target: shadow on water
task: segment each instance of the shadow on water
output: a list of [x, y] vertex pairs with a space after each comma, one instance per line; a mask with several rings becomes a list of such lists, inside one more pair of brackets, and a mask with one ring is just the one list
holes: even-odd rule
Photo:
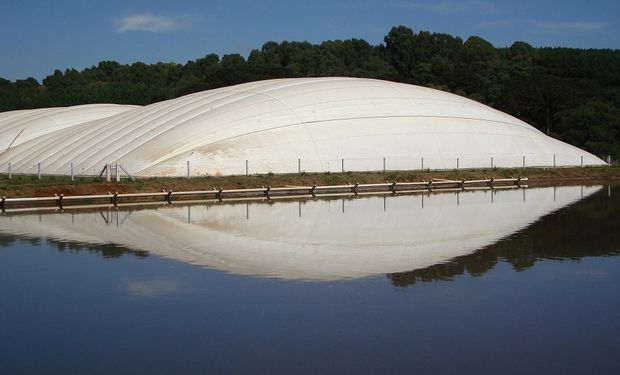
[[493, 244], [484, 247], [472, 254], [457, 257], [445, 263], [406, 272], [391, 273], [386, 276], [394, 286], [405, 287], [421, 282], [430, 282], [444, 280], [451, 280], [457, 276], [468, 274], [475, 277], [484, 275], [500, 262], [510, 263], [515, 271], [523, 271], [534, 266], [537, 261], [548, 259], [578, 261], [585, 257], [613, 256], [620, 254], [620, 185], [603, 189], [586, 198], [542, 218], [529, 226]]

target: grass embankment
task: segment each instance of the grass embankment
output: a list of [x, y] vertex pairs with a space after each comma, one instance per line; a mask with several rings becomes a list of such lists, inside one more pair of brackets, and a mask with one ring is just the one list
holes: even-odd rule
[[0, 195], [8, 197], [24, 197], [51, 196], [55, 194], [74, 195], [100, 194], [108, 192], [131, 193], [167, 190], [179, 191], [206, 190], [222, 187], [226, 189], [253, 188], [264, 186], [280, 187], [289, 186], [336, 185], [351, 183], [380, 183], [388, 181], [404, 182], [427, 181], [434, 179], [464, 179], [468, 180], [490, 178], [527, 177], [529, 186], [539, 186], [563, 184], [591, 184], [620, 182], [620, 165], [609, 167], [565, 168], [491, 169], [452, 171], [405, 171], [369, 172], [318, 173], [253, 175], [249, 176], [230, 176], [220, 177], [216, 176], [185, 178], [142, 178], [132, 182], [125, 180], [119, 183], [107, 183], [91, 177], [77, 177], [73, 183], [67, 176], [43, 176], [41, 180], [34, 176], [14, 176], [10, 181], [6, 175], [0, 176]]

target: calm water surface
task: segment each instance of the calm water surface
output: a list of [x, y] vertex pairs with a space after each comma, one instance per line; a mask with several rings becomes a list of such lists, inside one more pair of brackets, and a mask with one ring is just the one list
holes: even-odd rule
[[620, 187], [578, 187], [387, 196], [370, 196], [294, 201], [219, 203], [76, 211], [11, 213], [0, 216], [0, 374], [281, 373], [414, 373], [469, 374], [515, 373], [620, 374]]

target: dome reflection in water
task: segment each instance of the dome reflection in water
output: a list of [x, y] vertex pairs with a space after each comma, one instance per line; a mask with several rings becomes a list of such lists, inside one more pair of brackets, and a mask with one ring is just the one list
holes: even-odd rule
[[[77, 243], [95, 248], [111, 244], [142, 255], [151, 254], [233, 274], [320, 281], [357, 278], [388, 273], [393, 285], [404, 286], [422, 280], [451, 277], [467, 270], [473, 274], [480, 274], [493, 267], [499, 257], [505, 257], [517, 268], [526, 266], [534, 261], [531, 250], [540, 251], [551, 241], [555, 245], [564, 238], [554, 238], [553, 226], [567, 226], [563, 223], [535, 223], [545, 216], [603, 189], [599, 187], [568, 186], [543, 188], [453, 192], [449, 193], [350, 197], [335, 197], [320, 199], [211, 203], [160, 206], [155, 208], [105, 209], [90, 211], [69, 211], [61, 213], [11, 214], [0, 218], [2, 233], [32, 237], [46, 237], [54, 241]], [[532, 230], [545, 236], [514, 242], [498, 241], [533, 224]], [[588, 223], [575, 224], [576, 234]], [[478, 254], [484, 248], [481, 264]]]

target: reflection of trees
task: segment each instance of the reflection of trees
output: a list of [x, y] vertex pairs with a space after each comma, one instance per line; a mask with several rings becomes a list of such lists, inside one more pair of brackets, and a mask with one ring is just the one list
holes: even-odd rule
[[545, 259], [568, 260], [579, 260], [587, 256], [603, 256], [620, 254], [620, 198], [620, 188], [614, 188], [609, 198], [606, 189], [597, 193], [590, 197], [542, 218], [527, 228], [493, 244], [483, 248], [473, 254], [455, 258], [448, 262], [431, 266], [423, 269], [386, 275], [393, 285], [403, 287], [420, 282], [447, 280], [466, 273], [472, 276], [480, 276], [493, 269], [496, 263], [503, 260], [511, 264], [516, 271], [522, 271], [534, 265], [537, 260]]
[[404, 272], [389, 274], [387, 276], [395, 286], [404, 287], [420, 282], [425, 282], [445, 280], [451, 280], [456, 276], [462, 275], [466, 272], [473, 276], [481, 276], [489, 270], [493, 268], [498, 261], [497, 257], [490, 256], [483, 251], [476, 252], [478, 253], [456, 258], [446, 263], [438, 264], [422, 269]]
[[18, 239], [16, 236], [10, 235], [0, 235], [0, 249], [4, 247], [7, 247], [14, 244]]
[[[47, 238], [45, 240], [48, 245], [55, 247], [58, 251], [63, 252], [65, 251], [74, 252], [86, 251], [100, 254], [105, 258], [117, 258], [123, 255], [133, 255], [140, 258], [144, 258], [149, 255], [148, 251], [140, 250], [133, 250], [125, 248], [112, 244], [85, 244], [74, 242], [63, 241]], [[29, 243], [32, 245], [39, 245], [43, 240], [43, 238], [8, 235], [0, 235], [0, 249], [3, 247], [7, 247], [17, 242], [21, 241]]]
[[142, 250], [133, 250], [121, 247], [114, 244], [84, 244], [60, 241], [49, 239], [46, 241], [51, 245], [56, 247], [59, 252], [68, 251], [74, 252], [85, 251], [99, 253], [105, 258], [116, 258], [126, 254], [142, 258], [148, 257], [148, 251]]
[[[29, 243], [34, 246], [38, 245], [45, 241], [49, 246], [54, 247], [61, 252], [67, 251], [74, 252], [86, 251], [100, 254], [105, 258], [117, 258], [126, 254], [142, 258], [146, 258], [149, 254], [147, 250], [134, 250], [122, 247], [118, 245], [110, 243], [83, 243], [74, 241], [60, 240], [50, 238], [21, 235], [0, 234], [0, 248], [7, 246], [19, 241]], [[119, 217], [119, 211], [112, 211], [108, 208], [106, 212], [98, 209], [86, 209], [82, 212], [100, 212], [102, 220], [108, 225], [117, 224], [121, 221]], [[123, 210], [124, 215], [128, 215], [137, 210], [148, 209], [146, 205], [145, 206], [131, 207]], [[51, 215], [57, 215], [57, 212], [48, 212], [44, 213], [39, 213], [40, 216]]]

